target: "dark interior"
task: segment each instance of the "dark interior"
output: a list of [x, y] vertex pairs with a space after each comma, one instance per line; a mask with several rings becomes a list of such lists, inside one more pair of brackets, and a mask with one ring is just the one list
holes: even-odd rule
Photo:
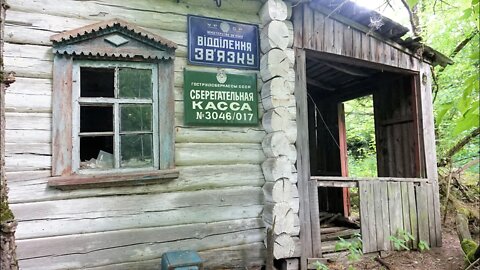
[[81, 80], [80, 87], [80, 97], [114, 97], [114, 76], [115, 70], [110, 68], [100, 68], [80, 67], [80, 76]]

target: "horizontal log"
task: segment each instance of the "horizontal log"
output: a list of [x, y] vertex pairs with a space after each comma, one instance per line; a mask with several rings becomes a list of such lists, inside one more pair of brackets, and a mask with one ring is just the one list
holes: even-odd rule
[[[90, 2], [86, 3], [81, 3], [69, 0], [61, 3], [65, 4], [60, 6], [56, 0], [43, 0], [33, 3], [23, 0], [16, 0], [9, 3], [12, 11], [22, 11], [37, 14], [42, 14], [74, 19], [93, 20], [97, 21], [118, 18], [134, 22], [142, 27], [153, 28], [159, 28], [173, 31], [186, 32], [186, 15], [191, 14], [254, 23], [259, 23], [258, 10], [250, 10], [247, 12], [238, 12], [238, 7], [234, 10], [223, 10], [223, 4], [220, 13], [213, 3], [204, 0], [195, 4], [190, 8], [191, 3], [187, 5], [167, 1], [163, 1], [161, 5], [153, 5], [147, 1], [140, 1], [130, 4], [116, 0], [112, 0], [107, 3]], [[72, 23], [66, 23], [61, 31], [74, 29], [81, 26], [75, 26], [67, 29]], [[243, 2], [235, 1], [238, 6], [242, 7]], [[62, 27], [60, 21], [58, 26]], [[45, 9], [46, 5], [50, 8]]]
[[266, 159], [260, 144], [224, 143], [177, 143], [175, 146], [175, 164], [180, 166], [209, 165], [245, 164], [260, 164]]
[[6, 124], [6, 130], [39, 130], [50, 131], [52, 128], [52, 115], [49, 113], [27, 113], [9, 112], [5, 112]]
[[5, 168], [7, 172], [19, 171], [40, 170], [46, 170], [51, 168], [51, 163], [52, 159], [50, 155], [34, 154], [23, 153], [19, 154], [14, 153], [6, 155], [5, 161]]
[[129, 229], [133, 228], [207, 222], [257, 217], [263, 209], [263, 194], [261, 188], [255, 187], [237, 187], [199, 191], [125, 196], [120, 197], [116, 196], [63, 200], [61, 205], [54, 201], [14, 204], [12, 202], [11, 207], [15, 214], [16, 218], [23, 226], [17, 230], [16, 237], [20, 239], [98, 232], [109, 230]]
[[12, 183], [18, 181], [22, 182], [25, 182], [29, 180], [43, 179], [44, 178], [51, 176], [51, 172], [48, 170], [39, 171], [41, 170], [37, 171], [32, 171], [12, 172], [8, 172], [6, 173], [6, 177], [8, 180], [9, 186], [12, 185], [16, 185]]
[[199, 252], [200, 256], [205, 260], [204, 266], [207, 267], [219, 269], [221, 268], [236, 269], [246, 269], [259, 268], [265, 264], [265, 254], [266, 252], [264, 244], [261, 242], [255, 242], [257, 243], [243, 245], [239, 246], [234, 246], [206, 251]]
[[[264, 243], [257, 242], [250, 244], [234, 245], [227, 247], [215, 249], [211, 249], [197, 252], [204, 261], [204, 267], [215, 268], [213, 269], [228, 267], [228, 269], [245, 269], [245, 266], [254, 268], [264, 264], [265, 252]], [[103, 266], [83, 268], [87, 270], [157, 270], [161, 262], [160, 258], [157, 259], [128, 262], [117, 264], [101, 265]]]
[[78, 235], [71, 235], [58, 237], [22, 240], [17, 240], [17, 251], [22, 269], [38, 269], [38, 265], [47, 265], [52, 269], [64, 269], [92, 267], [125, 262], [134, 261], [158, 259], [164, 252], [179, 249], [209, 250], [244, 244], [258, 243], [263, 238], [263, 229], [260, 219], [243, 219], [228, 221], [147, 228]]
[[336, 181], [341, 182], [362, 181], [367, 181], [394, 182], [409, 182], [428, 183], [429, 181], [428, 179], [424, 178], [411, 178], [389, 177], [347, 177], [327, 176], [311, 176], [311, 180], [324, 181]]
[[206, 128], [179, 127], [176, 127], [175, 141], [178, 143], [261, 143], [265, 135], [265, 131], [249, 128], [233, 128], [217, 127], [205, 129]]
[[46, 187], [48, 180], [44, 178], [50, 176], [50, 171], [33, 171], [11, 172], [7, 173], [7, 177], [9, 181], [10, 193], [9, 191], [11, 203], [19, 203], [39, 201], [60, 200], [114, 195], [145, 194], [167, 192], [192, 191], [206, 189], [212, 189], [230, 187], [240, 187], [244, 186], [259, 187], [263, 186], [264, 180], [260, 165], [247, 165], [224, 165], [176, 167], [180, 170], [180, 175], [176, 180], [159, 185], [155, 185], [124, 187], [111, 188], [87, 189], [71, 191], [62, 191]]
[[48, 180], [48, 186], [51, 187], [63, 190], [67, 190], [85, 188], [112, 187], [142, 185], [163, 183], [178, 178], [179, 171], [175, 169], [171, 169], [167, 170], [160, 170], [141, 172], [119, 173], [115, 174], [109, 173], [110, 174], [78, 175], [51, 177]]
[[5, 146], [5, 152], [6, 156], [9, 156], [27, 154], [40, 155], [47, 156], [51, 155], [51, 146], [50, 144], [40, 143], [19, 143], [21, 144], [13, 143], [6, 143]]
[[5, 137], [6, 143], [50, 143], [51, 141], [51, 131], [49, 130], [8, 130], [8, 128], [5, 132]]

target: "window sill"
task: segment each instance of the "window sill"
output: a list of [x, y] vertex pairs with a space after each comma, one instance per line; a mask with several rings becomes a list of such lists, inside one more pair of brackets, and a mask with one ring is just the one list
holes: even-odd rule
[[125, 186], [133, 186], [164, 183], [179, 177], [179, 171], [175, 169], [170, 169], [168, 170], [163, 170], [147, 171], [131, 173], [123, 173], [87, 175], [79, 175], [79, 174], [67, 176], [53, 177], [48, 180], [48, 186], [54, 188], [65, 190], [80, 189]]

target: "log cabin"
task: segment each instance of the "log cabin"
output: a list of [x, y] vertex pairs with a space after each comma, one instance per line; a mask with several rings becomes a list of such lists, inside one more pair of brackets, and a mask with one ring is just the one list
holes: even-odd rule
[[[388, 237], [403, 231], [415, 236], [407, 245], [414, 249], [421, 240], [434, 247], [442, 245], [431, 89], [431, 66], [451, 64], [447, 57], [415, 39], [404, 37], [409, 28], [349, 1], [331, 0], [144, 0], [132, 1], [110, 0], [86, 1], [64, 0], [7, 0], [1, 23], [4, 72], [14, 72], [16, 81], [5, 90], [3, 112], [5, 116], [4, 140], [5, 168], [9, 189], [9, 201], [18, 224], [16, 232], [17, 253], [21, 269], [160, 269], [162, 253], [177, 250], [196, 250], [202, 258], [207, 269], [260, 269], [271, 256], [288, 269], [310, 269], [315, 261], [332, 258], [332, 233], [338, 233], [337, 227], [321, 227], [321, 215], [328, 213], [347, 217], [350, 211], [349, 188], [357, 187], [360, 198], [360, 230], [364, 254], [393, 249]], [[191, 122], [187, 105], [220, 112], [225, 98], [215, 94], [216, 103], [208, 105], [193, 101], [196, 97], [186, 93], [195, 78], [208, 78], [211, 74], [216, 86], [234, 78], [253, 78], [253, 83], [245, 84], [255, 92], [245, 109], [250, 111], [254, 122], [225, 125]], [[343, 102], [367, 95], [373, 95], [378, 176], [371, 178], [348, 177], [348, 171]], [[191, 58], [191, 33], [197, 25], [189, 20], [207, 17], [213, 23], [207, 25], [228, 34], [229, 28], [252, 28], [254, 36], [244, 49], [251, 52], [251, 67], [195, 63]], [[230, 110], [239, 110], [239, 105], [229, 102]], [[208, 82], [203, 90], [211, 96]], [[236, 47], [226, 42], [226, 50]], [[381, 25], [371, 24], [380, 17]], [[223, 47], [212, 42], [211, 47]]]

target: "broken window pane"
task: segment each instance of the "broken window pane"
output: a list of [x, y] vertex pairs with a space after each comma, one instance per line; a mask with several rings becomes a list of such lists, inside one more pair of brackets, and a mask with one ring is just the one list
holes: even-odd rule
[[121, 105], [120, 109], [121, 113], [121, 131], [152, 131], [152, 105]]
[[133, 135], [122, 135], [120, 140], [121, 148], [121, 167], [142, 167], [153, 166], [153, 156], [152, 149], [153, 151], [152, 140], [152, 134], [137, 134]]
[[118, 76], [119, 76], [119, 97], [136, 98], [152, 98], [152, 71], [143, 69], [124, 68], [120, 68]]
[[95, 137], [80, 137], [80, 169], [100, 169], [113, 168], [114, 164], [112, 155], [113, 151], [113, 136], [99, 136]]
[[80, 106], [80, 132], [113, 132], [113, 107], [110, 105], [103, 106]]
[[114, 97], [114, 74], [115, 70], [106, 68], [99, 68], [81, 67], [80, 72], [80, 76], [81, 80], [80, 85], [81, 90], [80, 97]]

